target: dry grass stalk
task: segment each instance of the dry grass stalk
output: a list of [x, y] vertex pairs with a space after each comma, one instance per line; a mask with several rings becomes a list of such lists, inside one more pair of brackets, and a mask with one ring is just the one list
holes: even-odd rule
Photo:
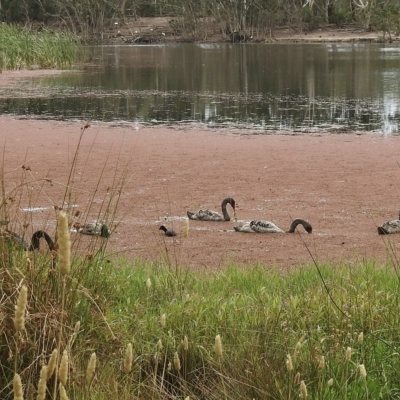
[[131, 372], [132, 368], [133, 358], [133, 350], [132, 345], [130, 342], [127, 346], [126, 350], [125, 357], [123, 365], [123, 370], [126, 374], [127, 373]]
[[62, 384], [65, 386], [67, 382], [68, 376], [68, 370], [69, 366], [68, 359], [68, 355], [66, 350], [64, 350], [61, 360], [60, 366], [59, 369], [59, 378]]
[[24, 400], [23, 395], [22, 384], [21, 379], [19, 374], [15, 374], [14, 377], [13, 382], [14, 400]]
[[46, 395], [47, 375], [47, 371], [48, 367], [45, 365], [43, 365], [40, 372], [40, 377], [38, 385], [38, 389], [37, 400], [45, 400]]
[[86, 382], [89, 386], [92, 381], [96, 367], [96, 353], [92, 353], [87, 367], [86, 376]]
[[25, 314], [27, 302], [27, 288], [24, 284], [21, 288], [18, 298], [17, 303], [15, 306], [15, 311], [14, 326], [16, 331], [21, 331], [25, 329]]
[[190, 226], [189, 218], [186, 218], [184, 224], [183, 230], [182, 232], [182, 236], [185, 238], [187, 238], [189, 234], [189, 230]]
[[70, 271], [70, 250], [71, 246], [69, 230], [68, 225], [68, 219], [67, 214], [63, 211], [61, 211], [58, 218], [58, 230], [57, 228], [59, 251], [58, 250], [59, 258], [59, 263], [60, 271], [62, 275], [67, 275]]

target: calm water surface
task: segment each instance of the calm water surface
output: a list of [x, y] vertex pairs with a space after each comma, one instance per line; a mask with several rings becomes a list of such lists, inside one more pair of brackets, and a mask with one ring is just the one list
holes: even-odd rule
[[151, 124], [204, 124], [217, 127], [246, 128], [261, 134], [277, 129], [292, 132], [334, 132], [367, 131], [397, 135], [400, 118], [400, 45], [378, 44], [348, 44], [189, 44], [88, 47], [86, 57], [92, 59], [73, 72], [55, 77], [46, 77], [22, 82], [14, 89], [0, 89], [0, 113], [36, 116], [40, 118], [115, 121], [128, 121]]

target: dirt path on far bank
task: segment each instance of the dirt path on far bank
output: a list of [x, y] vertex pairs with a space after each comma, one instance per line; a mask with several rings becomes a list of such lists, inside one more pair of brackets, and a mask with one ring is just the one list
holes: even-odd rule
[[[185, 34], [179, 19], [166, 17], [142, 17], [135, 19], [130, 19], [123, 22], [116, 21], [112, 29], [104, 33], [101, 39], [103, 43], [119, 44], [148, 43], [166, 43], [187, 41], [194, 42], [230, 42], [235, 41], [258, 42], [262, 41], [277, 42], [289, 42], [293, 43], [306, 42], [314, 43], [323, 42], [380, 42], [390, 38], [381, 31], [368, 31], [354, 24], [341, 27], [331, 24], [322, 26], [313, 30], [296, 30], [286, 27], [277, 27], [271, 37], [266, 37], [264, 32], [259, 37], [255, 31], [253, 35], [248, 32], [230, 34], [221, 31], [221, 27], [212, 18], [199, 21], [196, 33]], [[391, 35], [390, 40], [395, 41], [400, 41], [400, 36]]]
[[[121, 191], [112, 227], [113, 233], [109, 241], [109, 251], [130, 257], [140, 256], [151, 260], [160, 259], [164, 253], [173, 261], [195, 268], [217, 268], [232, 262], [240, 264], [262, 262], [281, 268], [289, 268], [311, 260], [308, 250], [321, 262], [327, 260], [353, 261], [362, 258], [387, 259], [387, 240], [396, 251], [400, 246], [400, 235], [378, 236], [375, 225], [397, 217], [399, 207], [400, 137], [374, 134], [318, 136], [252, 135], [239, 131], [214, 130], [192, 127], [147, 127], [129, 124], [122, 126], [102, 123], [94, 124], [85, 131], [80, 144], [71, 200], [81, 214], [74, 219], [78, 222], [95, 219], [106, 212], [106, 203], [116, 204], [112, 197], [116, 190]], [[7, 209], [15, 230], [22, 232], [28, 222], [27, 235], [39, 228], [44, 228], [54, 235], [56, 213], [53, 206], [62, 206], [63, 196], [81, 131], [81, 123], [19, 119], [2, 115], [0, 119], [0, 144], [3, 150], [5, 187], [15, 197], [8, 201]], [[252, 219], [264, 219], [273, 221], [286, 230], [292, 218], [303, 217], [312, 224], [314, 231], [310, 235], [299, 229], [300, 234], [245, 234], [234, 232], [233, 226]], [[189, 237], [182, 238], [186, 211], [205, 207], [219, 210], [222, 199], [228, 196], [234, 197], [238, 204], [237, 213], [238, 222], [210, 222], [190, 221]], [[166, 238], [159, 229], [161, 223], [178, 232], [177, 238]], [[92, 238], [72, 233], [73, 239], [79, 237], [81, 250], [87, 249]], [[30, 181], [22, 192], [16, 188], [21, 180]], [[37, 207], [34, 212], [22, 211], [27, 207]]]

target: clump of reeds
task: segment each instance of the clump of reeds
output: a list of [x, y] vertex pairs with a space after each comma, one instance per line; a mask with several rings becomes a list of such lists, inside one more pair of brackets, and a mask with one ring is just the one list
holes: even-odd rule
[[36, 32], [26, 27], [4, 24], [0, 24], [0, 69], [9, 70], [13, 70], [37, 68], [59, 68], [69, 66], [76, 60], [80, 50], [80, 42], [77, 36], [69, 33], [57, 33], [49, 31], [45, 29], [40, 32]]

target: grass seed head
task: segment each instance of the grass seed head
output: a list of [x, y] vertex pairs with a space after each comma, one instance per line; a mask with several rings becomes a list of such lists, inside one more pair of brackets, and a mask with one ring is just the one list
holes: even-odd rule
[[66, 392], [64, 387], [62, 383], [59, 384], [60, 400], [69, 400], [69, 399]]
[[351, 347], [347, 347], [345, 351], [345, 359], [348, 363], [351, 359], [352, 350]]
[[40, 372], [40, 377], [38, 385], [38, 389], [37, 400], [45, 400], [46, 395], [47, 375], [47, 371], [48, 367], [45, 365], [43, 365]]
[[130, 343], [128, 343], [126, 350], [125, 357], [123, 365], [123, 370], [126, 374], [127, 373], [131, 372], [132, 368], [133, 358], [133, 351], [132, 344]]
[[182, 343], [183, 349], [186, 351], [188, 351], [189, 345], [187, 336], [185, 335], [183, 340]]
[[323, 356], [321, 356], [319, 360], [318, 368], [320, 369], [324, 369], [325, 367], [325, 357]]
[[293, 371], [294, 367], [293, 368], [293, 363], [292, 358], [290, 354], [287, 354], [286, 363], [287, 370], [290, 372]]
[[327, 383], [328, 387], [334, 386], [333, 385], [334, 381], [332, 377], [331, 379], [329, 379]]
[[365, 368], [364, 364], [360, 364], [359, 366], [359, 370], [361, 378], [365, 380], [367, 376], [366, 368]]
[[149, 277], [146, 281], [146, 285], [147, 289], [150, 289], [152, 285], [151, 279]]
[[303, 379], [300, 383], [300, 398], [305, 399], [308, 397], [307, 388]]
[[181, 365], [178, 353], [176, 352], [174, 353], [173, 362], [175, 370], [180, 371], [181, 367]]
[[96, 367], [96, 361], [97, 361], [95, 352], [93, 352], [88, 363], [86, 374], [86, 382], [89, 386], [92, 381]]
[[59, 369], [59, 378], [62, 384], [65, 386], [67, 382], [68, 376], [68, 367], [69, 369], [68, 355], [66, 350], [64, 350], [61, 360], [61, 361]]
[[161, 327], [165, 328], [166, 324], [166, 315], [165, 313], [161, 315], [159, 321], [159, 322], [161, 326]]
[[217, 357], [222, 357], [223, 353], [222, 343], [220, 335], [216, 335], [215, 340], [215, 353]]
[[295, 357], [300, 353], [302, 345], [300, 341], [299, 340], [296, 344], [294, 352], [294, 357]]
[[19, 374], [15, 374], [13, 380], [13, 386], [14, 396], [14, 400], [25, 400], [23, 399], [23, 395], [22, 384], [21, 379]]
[[27, 302], [27, 288], [24, 284], [21, 288], [18, 298], [17, 303], [15, 306], [15, 311], [14, 326], [16, 331], [23, 331], [25, 328], [25, 314]]
[[54, 372], [56, 365], [57, 361], [58, 351], [57, 349], [54, 349], [51, 355], [48, 363], [47, 374], [47, 379], [49, 379], [52, 375]]
[[363, 332], [360, 332], [359, 336], [358, 334], [358, 343], [361, 344], [362, 344], [364, 339], [364, 335]]

